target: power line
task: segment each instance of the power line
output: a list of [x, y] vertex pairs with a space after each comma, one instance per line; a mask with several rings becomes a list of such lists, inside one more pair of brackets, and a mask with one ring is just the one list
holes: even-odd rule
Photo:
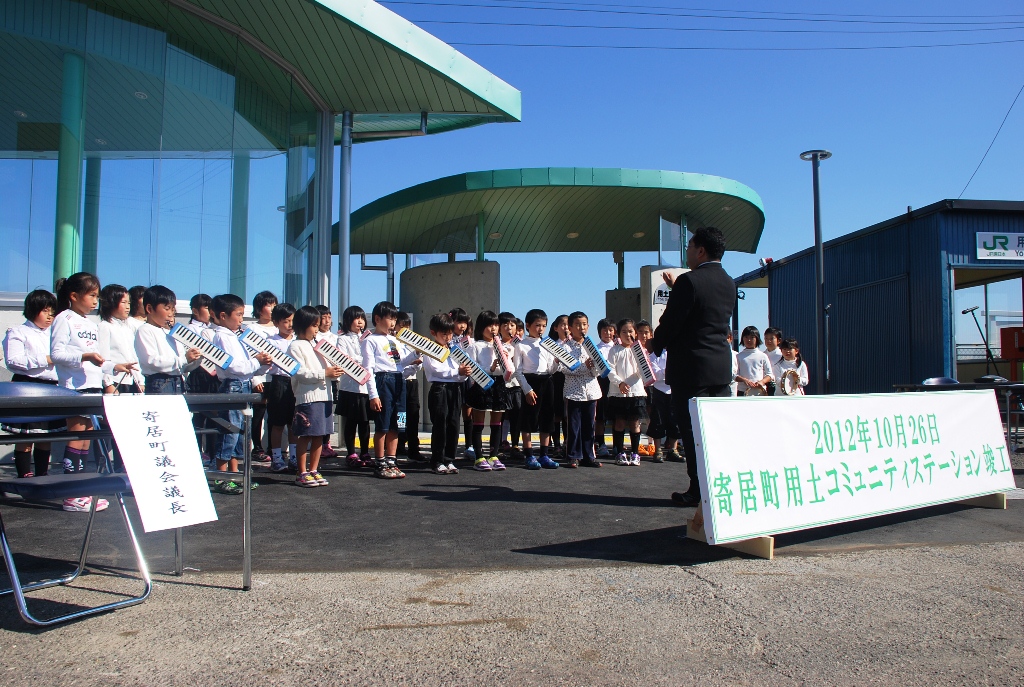
[[477, 42], [463, 42], [447, 41], [449, 45], [458, 46], [489, 47], [553, 48], [570, 49], [602, 49], [625, 50], [742, 52], [790, 52], [890, 50], [980, 46], [1022, 43], [1024, 39], [1010, 39], [997, 41], [949, 43], [910, 45], [852, 46], [804, 47], [736, 47], [714, 46], [670, 46], [579, 44]]
[[416, 24], [489, 26], [514, 27], [624, 30], [728, 33], [783, 34], [810, 34], [849, 35], [879, 34], [950, 33], [992, 31], [1012, 31], [1024, 29], [1024, 24], [1018, 24], [1013, 26], [968, 28], [936, 29], [859, 30], [805, 29], [766, 29], [744, 28], [682, 27], [624, 26], [585, 24], [570, 24], [519, 22], [498, 22], [451, 20], [409, 19]]
[[1024, 85], [1022, 85], [1006, 113], [1000, 125], [992, 139], [980, 161], [963, 189], [958, 196], [958, 200], [961, 198], [982, 165], [990, 151], [1016, 103], [1024, 89]]
[[973, 25], [1018, 24], [1020, 19], [1003, 21], [903, 21], [883, 19], [843, 19], [780, 17], [755, 17], [708, 14], [693, 12], [660, 12], [562, 7], [541, 7], [526, 5], [499, 5], [462, 2], [430, 2], [426, 0], [382, 0], [386, 5], [404, 5], [496, 9], [502, 10], [513, 9], [533, 11], [585, 13], [636, 16], [677, 17], [711, 19], [727, 19], [751, 21], [771, 21], [856, 24], [878, 24], [885, 25], [898, 24], [935, 25]]

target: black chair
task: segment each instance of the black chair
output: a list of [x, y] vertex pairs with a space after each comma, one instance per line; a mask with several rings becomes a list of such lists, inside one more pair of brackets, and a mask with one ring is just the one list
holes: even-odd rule
[[[0, 596], [13, 594], [19, 614], [26, 623], [39, 626], [49, 626], [141, 603], [151, 594], [152, 584], [147, 565], [124, 503], [123, 495], [131, 492], [131, 485], [126, 474], [112, 474], [109, 444], [103, 439], [95, 439], [104, 458], [106, 473], [99, 472], [52, 475], [22, 479], [0, 479], [0, 493], [18, 494], [26, 501], [49, 501], [92, 496], [92, 505], [77, 566], [73, 571], [60, 577], [23, 584], [15, 564], [13, 552], [8, 541], [2, 517], [0, 515], [0, 547], [11, 583], [10, 589], [0, 589]], [[120, 511], [137, 560], [138, 570], [145, 587], [140, 595], [46, 619], [35, 618], [29, 611], [25, 592], [71, 583], [83, 572], [86, 566], [96, 511], [96, 499], [97, 495], [112, 495]], [[61, 396], [80, 396], [74, 392], [45, 385], [26, 383], [0, 383], [0, 416], [11, 415], [0, 420], [5, 423], [41, 422], [77, 415], [61, 409]], [[38, 415], [30, 417], [23, 413], [15, 413], [18, 398], [53, 396], [53, 405], [45, 410], [34, 410]], [[31, 435], [37, 440], [47, 435]], [[97, 428], [98, 424], [94, 416], [93, 427]]]

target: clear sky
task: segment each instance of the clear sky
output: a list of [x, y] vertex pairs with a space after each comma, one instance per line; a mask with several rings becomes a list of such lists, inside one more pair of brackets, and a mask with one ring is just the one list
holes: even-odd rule
[[[756, 255], [728, 253], [724, 265], [734, 276], [755, 268], [759, 257], [782, 257], [812, 244], [811, 166], [797, 157], [804, 149], [827, 148], [835, 155], [821, 167], [824, 238], [839, 236], [939, 200], [959, 197], [1024, 81], [1018, 67], [1024, 56], [1024, 5], [1012, 2], [759, 2], [676, 0], [574, 4], [520, 0], [440, 0], [436, 2], [387, 2], [383, 4], [451, 44], [523, 93], [523, 123], [493, 125], [417, 139], [360, 144], [354, 150], [353, 208], [407, 186], [450, 174], [483, 169], [558, 166], [630, 167], [706, 173], [739, 180], [762, 197], [767, 223]], [[575, 310], [604, 313], [604, 291], [615, 287], [616, 271], [610, 254], [498, 255], [487, 256], [502, 263], [502, 308], [521, 314], [538, 305], [551, 313]], [[963, 198], [1020, 200], [1022, 196], [1021, 154], [1024, 147], [1024, 103], [1018, 103]], [[385, 289], [383, 272], [353, 272], [353, 300], [367, 308], [382, 297]], [[750, 288], [740, 310], [742, 324], [767, 325], [765, 292]], [[487, 46], [464, 43], [659, 46], [684, 50]], [[985, 45], [909, 49], [803, 50], [809, 48], [925, 45], [1017, 41]], [[627, 254], [627, 287], [639, 284], [639, 266], [655, 262], [653, 254]], [[715, 31], [555, 28], [536, 24], [669, 27]], [[1020, 295], [1019, 290], [1006, 296], [1019, 309]], [[555, 11], [551, 8], [601, 10], [597, 12]], [[718, 19], [664, 14], [719, 15]]]

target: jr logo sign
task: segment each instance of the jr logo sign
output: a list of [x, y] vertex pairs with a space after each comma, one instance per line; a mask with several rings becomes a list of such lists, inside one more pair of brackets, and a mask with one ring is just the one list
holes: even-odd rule
[[977, 259], [984, 260], [1024, 260], [1024, 234], [1008, 233], [1004, 234], [998, 233], [978, 232], [976, 236]]

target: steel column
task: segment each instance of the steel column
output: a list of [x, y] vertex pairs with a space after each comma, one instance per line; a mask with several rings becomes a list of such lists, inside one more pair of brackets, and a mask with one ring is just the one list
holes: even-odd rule
[[82, 241], [82, 269], [93, 274], [97, 273], [99, 207], [101, 188], [102, 160], [98, 157], [89, 157], [86, 161], [85, 196]]
[[74, 53], [66, 53], [63, 58], [61, 106], [57, 177], [54, 258], [54, 280], [71, 275], [79, 270], [81, 264], [80, 221], [86, 76], [86, 65], [83, 57]]
[[247, 299], [247, 266], [248, 254], [247, 250], [248, 234], [249, 192], [250, 172], [250, 157], [248, 151], [240, 150], [234, 153], [232, 164], [231, 210], [229, 252], [229, 292], [240, 297], [243, 301]]
[[813, 206], [815, 253], [815, 323], [816, 327], [815, 372], [815, 387], [818, 394], [826, 394], [827, 356], [825, 329], [824, 264], [820, 206], [819, 169], [820, 161], [830, 158], [832, 154], [826, 150], [811, 150], [801, 154], [801, 159], [812, 162]]
[[342, 313], [350, 304], [350, 271], [351, 245], [350, 241], [351, 221], [351, 166], [352, 144], [352, 113], [347, 111], [342, 114], [342, 137], [340, 150], [338, 246], [339, 264], [338, 297], [337, 310]]

